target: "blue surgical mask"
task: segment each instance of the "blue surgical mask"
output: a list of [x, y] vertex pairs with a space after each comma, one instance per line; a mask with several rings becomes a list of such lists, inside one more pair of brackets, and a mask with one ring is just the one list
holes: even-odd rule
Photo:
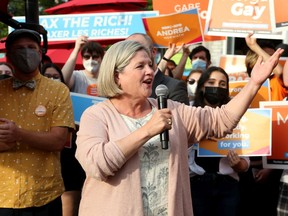
[[206, 61], [205, 61], [201, 59], [197, 58], [198, 59], [192, 60], [191, 65], [192, 63], [192, 69], [200, 69], [204, 71], [206, 70]]

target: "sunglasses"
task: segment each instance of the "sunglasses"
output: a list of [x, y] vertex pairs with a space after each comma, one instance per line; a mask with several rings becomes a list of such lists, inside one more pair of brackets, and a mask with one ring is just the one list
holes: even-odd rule
[[86, 54], [82, 56], [84, 57], [83, 58], [86, 60], [90, 59], [92, 56], [92, 59], [96, 59], [100, 57], [99, 55], [92, 55]]

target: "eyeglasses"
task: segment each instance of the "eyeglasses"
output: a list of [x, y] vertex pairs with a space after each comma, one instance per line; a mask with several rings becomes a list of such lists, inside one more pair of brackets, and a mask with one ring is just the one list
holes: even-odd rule
[[194, 79], [189, 79], [188, 82], [191, 86], [192, 85], [197, 81]]
[[53, 75], [49, 74], [44, 74], [45, 77], [50, 78], [56, 79], [60, 79], [60, 75], [56, 74]]
[[92, 55], [86, 54], [84, 54], [83, 57], [86, 61], [87, 60], [91, 58], [92, 57], [92, 59], [96, 59], [100, 57], [99, 55], [94, 55], [90, 56]]

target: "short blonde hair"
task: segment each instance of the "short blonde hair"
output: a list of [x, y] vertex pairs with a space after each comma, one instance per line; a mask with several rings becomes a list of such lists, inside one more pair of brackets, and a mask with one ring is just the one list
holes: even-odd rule
[[97, 88], [99, 95], [103, 97], [112, 98], [121, 95], [123, 92], [117, 83], [115, 79], [117, 73], [123, 72], [124, 68], [129, 64], [131, 59], [135, 56], [136, 52], [143, 50], [145, 50], [151, 59], [151, 55], [149, 51], [146, 47], [135, 41], [125, 40], [126, 41], [121, 41], [114, 44], [108, 49], [104, 56], [99, 70], [98, 83]]
[[251, 75], [251, 73], [253, 68], [256, 63], [259, 56], [257, 55], [259, 54], [257, 54], [251, 50], [248, 50], [247, 54], [246, 55], [245, 59], [246, 73], [247, 71], [249, 78]]

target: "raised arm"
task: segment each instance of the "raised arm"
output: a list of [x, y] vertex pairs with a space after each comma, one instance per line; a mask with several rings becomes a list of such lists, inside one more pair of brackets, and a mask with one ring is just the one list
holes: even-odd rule
[[182, 77], [184, 72], [187, 59], [189, 57], [190, 51], [188, 46], [186, 45], [184, 45], [182, 49], [183, 49], [183, 52], [180, 60], [178, 64], [174, 70], [172, 71], [174, 78], [181, 80], [182, 80]]
[[[261, 48], [257, 42], [257, 39], [252, 37], [253, 35], [253, 33], [249, 33], [247, 37], [245, 39], [247, 46], [259, 56], [262, 56], [264, 62], [268, 60], [270, 56], [270, 55]], [[273, 73], [277, 76], [282, 78], [282, 74], [283, 70], [282, 66], [279, 64], [277, 64], [273, 71]]]
[[74, 71], [78, 55], [81, 50], [81, 48], [88, 40], [88, 38], [89, 37], [81, 35], [83, 36], [80, 36], [76, 39], [75, 46], [68, 59], [62, 69], [62, 71], [64, 78], [65, 83], [68, 85], [69, 89], [71, 89], [72, 88], [74, 84], [74, 80], [72, 79], [71, 79], [73, 71]]
[[243, 89], [225, 106], [240, 118], [244, 113], [245, 113], [259, 89], [263, 83], [271, 74], [273, 70], [276, 66], [278, 63], [280, 57], [284, 50], [282, 49], [277, 49], [273, 55], [268, 59], [265, 61], [263, 61], [263, 57], [261, 56], [260, 55], [251, 73], [251, 78]]
[[[116, 140], [111, 139], [107, 130], [107, 124], [115, 124], [111, 122], [105, 122], [103, 115], [99, 114], [103, 111], [97, 109], [97, 105], [95, 108], [88, 108], [83, 114], [81, 118], [79, 131], [77, 135], [77, 145], [76, 156], [86, 173], [89, 175], [102, 180], [106, 180], [108, 176], [113, 175], [123, 166], [125, 162], [135, 154], [148, 140], [166, 130], [170, 130], [172, 126], [166, 120], [172, 117], [171, 111], [167, 109], [156, 110], [151, 119], [145, 124], [143, 126], [132, 132], [126, 133], [126, 129], [122, 130], [122, 134], [120, 139]], [[118, 119], [117, 115], [114, 120]], [[94, 134], [96, 130], [98, 134]]]
[[[169, 59], [177, 53], [182, 49], [183, 45], [182, 45], [178, 47], [173, 43], [174, 44], [169, 44], [169, 48], [166, 51], [163, 57], [167, 59]], [[164, 72], [166, 68], [167, 62], [167, 61], [162, 58], [159, 63], [158, 65], [158, 69], [162, 72]]]

